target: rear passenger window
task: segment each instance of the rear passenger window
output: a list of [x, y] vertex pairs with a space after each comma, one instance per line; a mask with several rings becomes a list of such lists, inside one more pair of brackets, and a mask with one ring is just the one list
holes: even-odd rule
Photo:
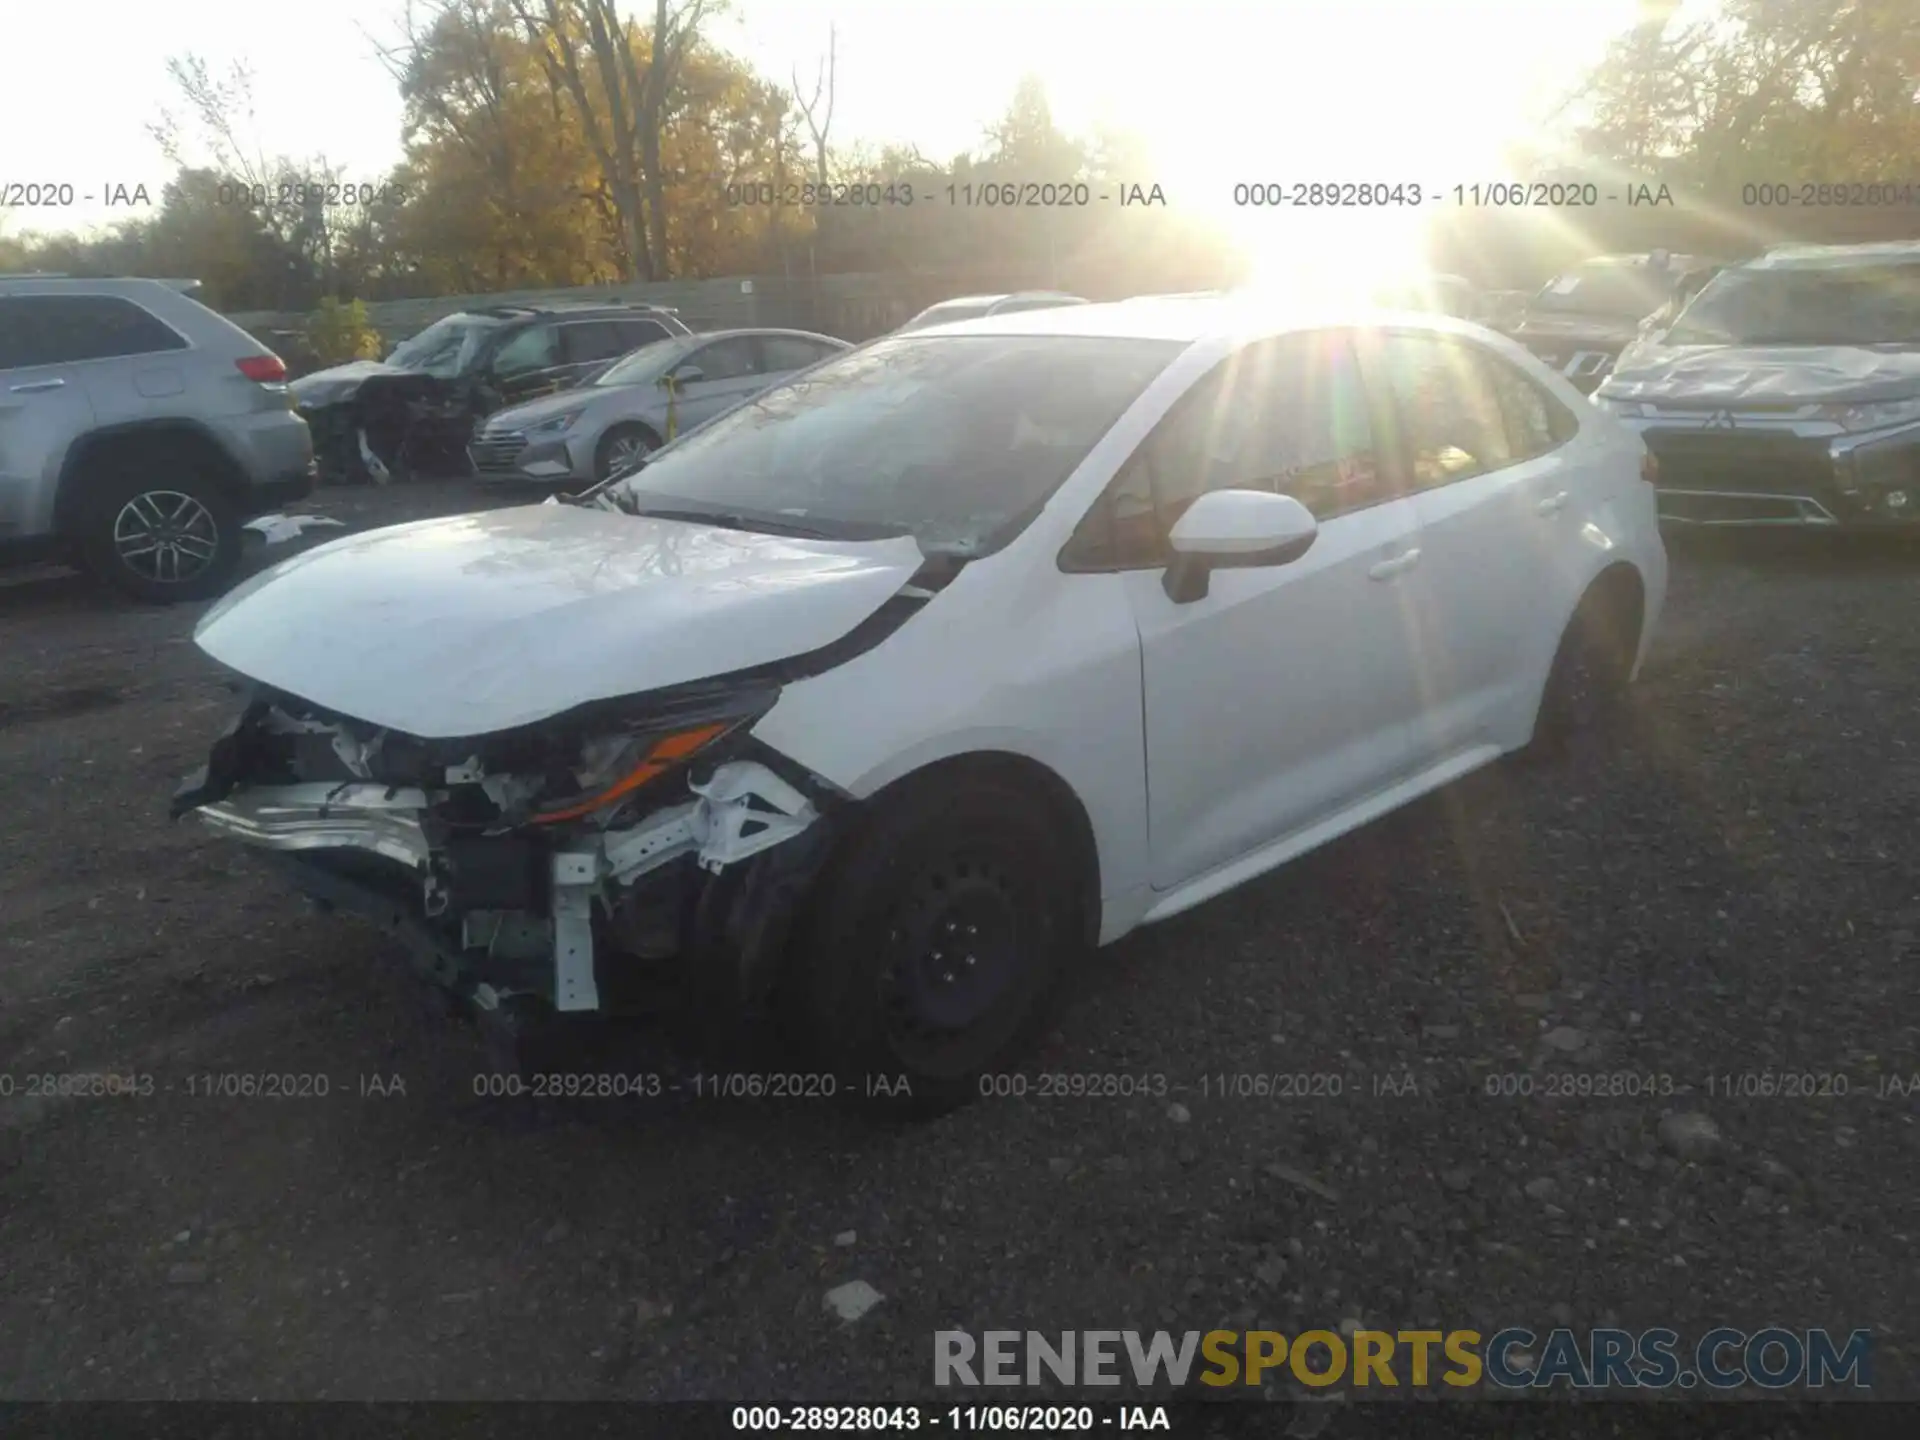
[[629, 320], [621, 319], [614, 322], [619, 338], [620, 349], [617, 353], [623, 354], [647, 344], [670, 337], [670, 332], [665, 325], [653, 320]]
[[767, 335], [760, 338], [762, 353], [762, 372], [772, 374], [784, 373], [808, 367], [824, 358], [831, 350], [813, 341], [795, 336]]
[[0, 369], [71, 363], [188, 349], [186, 340], [137, 304], [116, 296], [44, 296], [0, 297]]
[[1377, 368], [1376, 382], [1391, 405], [1413, 489], [1430, 489], [1482, 475], [1509, 465], [1517, 459], [1509, 439], [1508, 421], [1481, 348], [1444, 334], [1403, 332], [1380, 334], [1371, 355]]
[[1508, 361], [1484, 349], [1479, 354], [1501, 407], [1513, 460], [1517, 462], [1541, 456], [1569, 440], [1577, 428], [1577, 422], [1564, 406]]
[[567, 361], [574, 363], [583, 363], [615, 358], [633, 347], [626, 345], [618, 327], [611, 321], [572, 322], [561, 327], [565, 344]]

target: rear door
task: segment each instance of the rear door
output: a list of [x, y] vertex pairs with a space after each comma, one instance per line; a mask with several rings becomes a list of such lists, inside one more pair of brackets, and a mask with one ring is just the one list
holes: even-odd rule
[[1360, 348], [1371, 385], [1388, 403], [1389, 443], [1417, 511], [1424, 559], [1409, 584], [1421, 702], [1413, 733], [1417, 759], [1425, 765], [1497, 740], [1511, 728], [1517, 707], [1532, 703], [1529, 683], [1542, 617], [1559, 613], [1578, 522], [1574, 478], [1564, 444], [1578, 429], [1564, 407], [1503, 358], [1468, 338], [1435, 331], [1396, 329], [1369, 335]]
[[81, 296], [0, 296], [0, 542], [43, 535], [51, 531], [57, 478], [71, 444], [97, 423], [87, 387], [84, 347], [76, 349], [67, 325]]

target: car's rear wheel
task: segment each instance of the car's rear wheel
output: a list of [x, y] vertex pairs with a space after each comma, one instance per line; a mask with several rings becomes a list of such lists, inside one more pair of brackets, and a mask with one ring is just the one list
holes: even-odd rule
[[916, 1117], [942, 1113], [978, 1094], [982, 1077], [1015, 1065], [1033, 1045], [1051, 1013], [1082, 931], [1065, 845], [1043, 810], [1003, 779], [973, 778], [919, 786], [888, 801], [846, 842], [823, 878], [800, 936], [800, 984], [793, 993], [806, 1042], [837, 1082], [837, 1094], [873, 1110]]
[[596, 449], [595, 478], [601, 482], [627, 472], [659, 446], [657, 438], [642, 425], [622, 425], [611, 428], [601, 439]]
[[149, 604], [207, 599], [229, 586], [243, 556], [239, 514], [219, 482], [178, 464], [146, 464], [129, 460], [96, 486], [87, 502], [77, 541], [82, 564], [91, 574], [127, 596]]
[[1622, 571], [1603, 577], [1589, 589], [1566, 627], [1550, 670], [1535, 727], [1534, 748], [1549, 755], [1563, 753], [1587, 739], [1603, 737], [1615, 731], [1625, 716], [1634, 659], [1638, 648], [1641, 610], [1637, 582]]

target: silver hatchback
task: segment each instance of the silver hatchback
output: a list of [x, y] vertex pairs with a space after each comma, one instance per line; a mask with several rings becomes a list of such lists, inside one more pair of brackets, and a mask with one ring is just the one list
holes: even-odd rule
[[852, 348], [847, 342], [815, 333], [782, 329], [742, 329], [671, 338], [632, 351], [580, 386], [494, 413], [474, 435], [468, 452], [479, 477], [559, 488], [591, 484], [626, 471], [649, 452], [792, 375]]

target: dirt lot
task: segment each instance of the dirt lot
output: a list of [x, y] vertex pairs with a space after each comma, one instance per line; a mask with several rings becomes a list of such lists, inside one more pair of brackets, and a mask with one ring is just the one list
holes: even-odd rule
[[[1920, 1332], [1920, 1099], [1879, 1092], [1920, 1073], [1913, 837], [1920, 810], [1920, 558], [1875, 548], [1742, 545], [1677, 556], [1667, 624], [1642, 684], [1634, 732], [1614, 755], [1484, 775], [1220, 901], [1104, 952], [1036, 1070], [1168, 1078], [1168, 1097], [990, 1100], [925, 1128], [876, 1129], [830, 1105], [666, 1096], [535, 1111], [476, 1098], [477, 1039], [416, 1006], [388, 943], [340, 919], [311, 917], [247, 854], [164, 818], [165, 799], [229, 714], [233, 700], [189, 642], [192, 612], [128, 610], [63, 576], [0, 583], [0, 1064], [12, 1097], [0, 1096], [0, 1396], [868, 1399], [927, 1392], [934, 1329], [1336, 1327], [1349, 1315], [1391, 1327], [1534, 1325], [1873, 1327], [1875, 1394], [1912, 1397]], [[459, 484], [333, 496], [356, 524], [474, 504]], [[28, 1099], [29, 1075], [103, 1071], [154, 1078], [149, 1097]], [[325, 1075], [325, 1099], [206, 1098], [206, 1075]], [[1219, 1076], [1338, 1074], [1339, 1098], [1221, 1097]], [[1844, 1077], [1848, 1096], [1727, 1098], [1751, 1071]], [[1546, 1096], [1556, 1075], [1671, 1078], [1672, 1096]], [[886, 1299], [852, 1324], [822, 1314], [823, 1292], [859, 1278]], [[1667, 1111], [1704, 1113], [1718, 1129], [1691, 1148], [1658, 1131]], [[1489, 1095], [1503, 1077], [1530, 1076], [1531, 1097]]]

